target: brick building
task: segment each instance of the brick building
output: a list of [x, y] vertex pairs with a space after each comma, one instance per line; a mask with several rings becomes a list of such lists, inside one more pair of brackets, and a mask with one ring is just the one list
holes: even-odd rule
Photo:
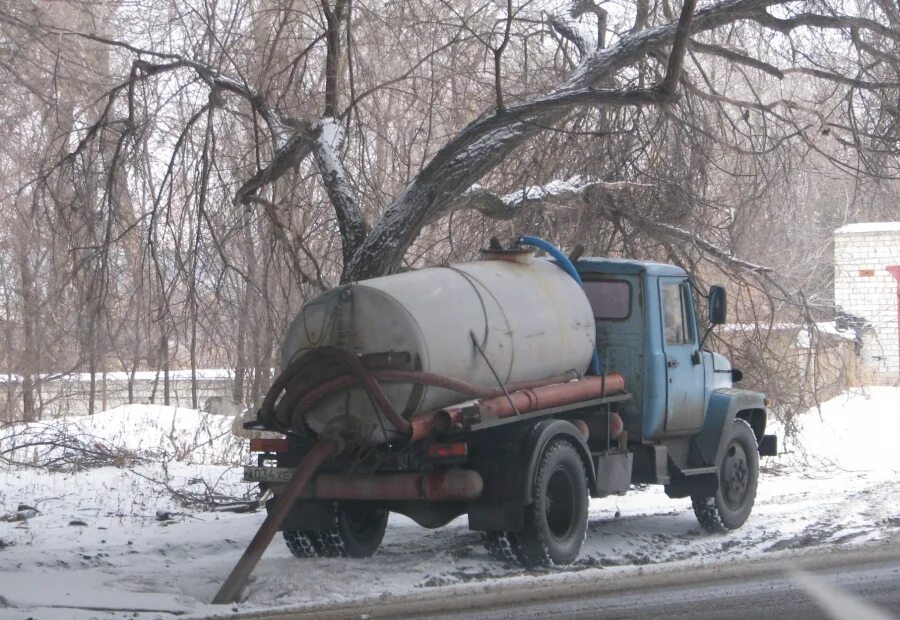
[[835, 301], [839, 310], [847, 315], [837, 317], [841, 320], [862, 325], [862, 347], [860, 352], [863, 373], [867, 382], [889, 384], [896, 382], [900, 376], [900, 337], [898, 333], [900, 318], [900, 222], [852, 224], [836, 229], [834, 240], [835, 262]]

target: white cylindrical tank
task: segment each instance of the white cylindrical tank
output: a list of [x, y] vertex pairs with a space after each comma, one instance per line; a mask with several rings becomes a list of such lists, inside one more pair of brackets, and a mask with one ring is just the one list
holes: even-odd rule
[[[588, 367], [594, 350], [595, 327], [592, 309], [580, 285], [554, 263], [527, 255], [516, 260], [489, 260], [414, 271], [362, 281], [333, 289], [306, 304], [290, 326], [283, 350], [283, 367], [308, 349], [328, 344], [357, 354], [406, 351], [412, 355], [414, 368], [490, 387], [498, 386], [491, 367], [503, 383], [541, 379], [573, 369], [583, 374]], [[389, 422], [380, 420], [365, 391], [357, 387], [322, 399], [307, 413], [306, 424], [318, 434], [332, 421], [350, 415], [367, 436], [362, 440], [378, 444], [396, 436]], [[387, 383], [383, 387], [396, 411], [406, 417], [462, 401], [460, 394], [436, 387]], [[473, 345], [472, 333], [486, 356]]]

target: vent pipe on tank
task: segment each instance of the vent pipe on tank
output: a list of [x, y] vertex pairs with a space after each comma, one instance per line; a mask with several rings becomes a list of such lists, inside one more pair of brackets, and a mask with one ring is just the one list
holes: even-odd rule
[[481, 260], [494, 260], [518, 263], [523, 264], [530, 264], [534, 256], [534, 250], [529, 248], [516, 247], [504, 248], [500, 242], [496, 237], [491, 237], [489, 247], [480, 250]]

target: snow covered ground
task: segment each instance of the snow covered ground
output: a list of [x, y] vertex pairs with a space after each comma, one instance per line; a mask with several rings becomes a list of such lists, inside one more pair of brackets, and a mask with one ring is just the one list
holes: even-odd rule
[[840, 396], [801, 416], [797, 445], [782, 446], [786, 454], [765, 460], [755, 511], [742, 530], [722, 535], [702, 534], [686, 500], [669, 500], [658, 486], [592, 502], [589, 531], [582, 556], [574, 566], [552, 571], [528, 571], [492, 563], [464, 517], [439, 530], [426, 531], [404, 517], [392, 514], [382, 550], [372, 559], [295, 560], [277, 538], [257, 567], [242, 603], [224, 608], [207, 605], [265, 516], [184, 509], [172, 495], [210, 505], [248, 492], [237, 466], [246, 455], [244, 444], [229, 434], [230, 420], [189, 410], [147, 406], [121, 407], [90, 418], [59, 419], [52, 424], [0, 429], [0, 452], [48, 434], [78, 436], [82, 449], [113, 464], [72, 472], [73, 455], [39, 445], [15, 452], [16, 461], [57, 461], [60, 471], [0, 464], [0, 515], [17, 512], [20, 503], [39, 512], [24, 521], [0, 522], [0, 618], [122, 618], [145, 618], [189, 617], [413, 594], [464, 583], [517, 584], [535, 577], [554, 579], [576, 572], [598, 571], [598, 578], [614, 573], [635, 572], [648, 564], [729, 562], [744, 557], [834, 545], [853, 545], [897, 536], [900, 531], [900, 460], [896, 456], [896, 438], [900, 433], [900, 388], [873, 387]]

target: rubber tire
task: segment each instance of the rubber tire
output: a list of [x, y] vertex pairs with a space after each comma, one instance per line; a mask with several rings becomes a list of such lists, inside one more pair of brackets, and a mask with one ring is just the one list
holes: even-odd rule
[[337, 504], [335, 511], [337, 526], [326, 530], [312, 531], [284, 531], [283, 536], [288, 548], [295, 557], [302, 558], [322, 557], [331, 558], [340, 557], [363, 558], [371, 557], [379, 549], [384, 536], [390, 511], [371, 508], [363, 504]]
[[[744, 419], [735, 419], [728, 435], [725, 439], [725, 447], [717, 464], [720, 481], [719, 488], [714, 497], [691, 496], [692, 506], [696, 517], [702, 528], [709, 532], [719, 533], [740, 528], [747, 520], [752, 510], [757, 492], [759, 472], [759, 458], [757, 440], [750, 425]], [[733, 492], [739, 494], [738, 498], [731, 497]], [[726, 476], [730, 476], [730, 481], [722, 478]], [[731, 466], [725, 467], [730, 459]], [[745, 467], [739, 467], [742, 461]]]
[[348, 504], [338, 504], [337, 513], [338, 524], [336, 533], [342, 544], [341, 556], [354, 558], [365, 558], [373, 556], [379, 548], [383, 540], [390, 511], [373, 508], [365, 504]]
[[483, 542], [489, 556], [492, 560], [509, 564], [520, 564], [520, 554], [518, 541], [514, 532], [484, 532]]
[[587, 530], [589, 496], [587, 475], [580, 455], [572, 444], [562, 439], [557, 439], [550, 442], [543, 453], [532, 484], [533, 503], [525, 507], [523, 531], [514, 535], [512, 549], [520, 563], [526, 566], [547, 566], [571, 564], [580, 554]]
[[296, 557], [301, 559], [318, 557], [319, 555], [314, 539], [318, 533], [313, 531], [286, 530], [282, 532], [285, 543], [290, 552]]

